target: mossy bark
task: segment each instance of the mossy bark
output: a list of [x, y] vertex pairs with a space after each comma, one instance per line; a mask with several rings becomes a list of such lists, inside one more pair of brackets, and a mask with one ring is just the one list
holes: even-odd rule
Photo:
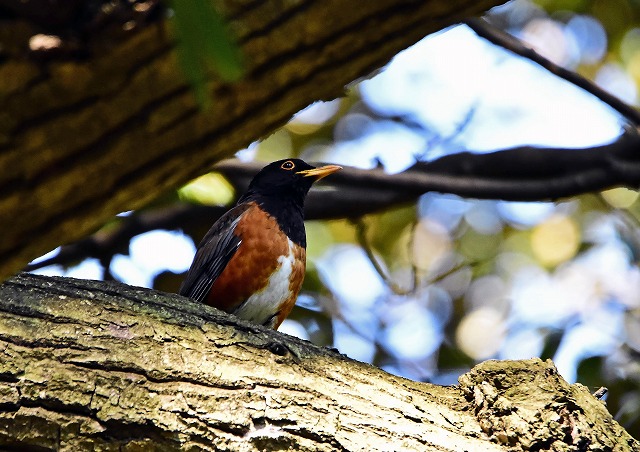
[[603, 403], [595, 399], [584, 386], [567, 384], [557, 373], [552, 363], [539, 360], [485, 362], [461, 377], [459, 386], [444, 387], [407, 380], [301, 340], [256, 326], [178, 296], [112, 283], [21, 275], [0, 286], [0, 449], [27, 450], [134, 450], [138, 451], [203, 450], [253, 451], [262, 450], [356, 451], [363, 450], [513, 451], [528, 450], [580, 451], [595, 450], [633, 451], [640, 447], [612, 418]]

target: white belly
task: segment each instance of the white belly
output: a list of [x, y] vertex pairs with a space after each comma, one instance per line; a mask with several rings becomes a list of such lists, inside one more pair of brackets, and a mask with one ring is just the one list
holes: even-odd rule
[[278, 313], [281, 303], [292, 295], [290, 285], [290, 279], [295, 258], [292, 243], [289, 239], [288, 255], [282, 255], [277, 259], [280, 265], [270, 278], [266, 287], [262, 290], [253, 294], [233, 312], [239, 317], [256, 323], [270, 325], [273, 317]]

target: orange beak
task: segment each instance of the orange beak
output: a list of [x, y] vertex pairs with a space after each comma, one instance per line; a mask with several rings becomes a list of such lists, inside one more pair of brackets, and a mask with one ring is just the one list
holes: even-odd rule
[[335, 165], [328, 165], [308, 170], [300, 171], [296, 173], [306, 177], [313, 177], [317, 181], [333, 173], [343, 169], [341, 166]]

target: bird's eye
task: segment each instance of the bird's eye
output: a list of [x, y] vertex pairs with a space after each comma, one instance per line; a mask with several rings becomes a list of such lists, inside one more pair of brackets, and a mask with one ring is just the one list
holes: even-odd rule
[[295, 166], [295, 165], [292, 161], [288, 160], [281, 165], [281, 168], [287, 170], [292, 170]]

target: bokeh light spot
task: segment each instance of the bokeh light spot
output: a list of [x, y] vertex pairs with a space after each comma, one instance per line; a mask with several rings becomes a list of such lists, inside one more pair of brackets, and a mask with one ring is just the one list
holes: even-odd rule
[[222, 175], [214, 173], [208, 173], [194, 180], [178, 190], [179, 198], [207, 205], [228, 205], [234, 198], [234, 189]]
[[520, 228], [534, 226], [548, 217], [554, 212], [556, 206], [552, 203], [544, 202], [497, 202], [497, 208], [502, 217], [509, 221], [512, 226]]
[[569, 20], [565, 28], [565, 32], [572, 37], [574, 41], [580, 50], [580, 59], [585, 63], [590, 64], [594, 64], [600, 61], [606, 55], [607, 49], [607, 35], [601, 23], [593, 17], [586, 15], [576, 15]]
[[413, 261], [415, 266], [422, 270], [429, 270], [439, 263], [447, 254], [452, 249], [451, 240], [445, 228], [439, 223], [426, 219], [422, 219], [415, 228], [413, 242]]
[[353, 245], [342, 245], [333, 247], [317, 260], [316, 264], [320, 275], [323, 281], [345, 304], [345, 308], [358, 310], [371, 308], [376, 298], [382, 294], [384, 290], [383, 283], [362, 249]]
[[536, 257], [543, 265], [550, 266], [554, 266], [571, 258], [576, 254], [580, 243], [580, 235], [577, 227], [573, 219], [562, 215], [554, 215], [544, 222], [534, 228], [531, 237], [531, 244], [533, 252]]
[[307, 331], [301, 323], [290, 319], [285, 319], [281, 326], [279, 327], [279, 331], [282, 333], [291, 335], [309, 341], [310, 337]]
[[570, 54], [561, 24], [553, 20], [545, 18], [531, 20], [523, 29], [521, 38], [534, 48], [537, 52], [544, 56], [553, 62], [560, 65], [566, 65], [568, 61]]
[[520, 359], [528, 359], [540, 356], [544, 346], [544, 337], [540, 332], [534, 329], [517, 329], [509, 334], [505, 340], [500, 355], [500, 359], [509, 359], [513, 360]]
[[154, 277], [159, 273], [165, 270], [169, 270], [175, 273], [180, 273], [186, 271], [190, 265], [196, 250], [192, 239], [180, 232], [161, 230], [155, 230], [137, 236], [130, 240], [129, 256], [118, 254], [112, 259], [110, 269], [113, 275], [127, 284], [145, 287], [151, 287]]
[[[637, 104], [637, 87], [635, 81], [632, 76], [640, 81], [640, 73], [635, 74], [630, 71], [628, 72], [618, 65], [614, 63], [609, 63], [602, 66], [595, 76], [595, 83], [600, 86], [612, 94], [618, 97], [623, 101], [634, 104]], [[640, 69], [640, 65], [635, 67]]]
[[635, 203], [639, 195], [638, 191], [627, 189], [629, 188], [620, 187], [607, 190], [602, 192], [603, 197], [612, 207], [624, 209], [629, 207]]
[[325, 223], [318, 221], [307, 221], [305, 225], [307, 240], [307, 247], [306, 251], [307, 261], [312, 261], [323, 253], [332, 242], [333, 237], [330, 230]]
[[385, 345], [396, 355], [402, 359], [409, 359], [413, 360], [422, 359], [434, 353], [440, 345], [442, 341], [442, 335], [438, 326], [438, 322], [434, 319], [433, 314], [425, 309], [412, 305], [407, 305], [401, 317], [386, 329], [383, 340]]
[[284, 129], [279, 129], [258, 144], [256, 148], [256, 158], [265, 162], [269, 162], [284, 158], [293, 154], [293, 147], [291, 135]]
[[195, 247], [190, 237], [178, 232], [162, 230], [157, 230], [142, 234], [133, 238], [130, 243], [130, 253], [131, 257], [144, 268], [153, 271], [161, 271], [167, 269], [176, 273], [186, 271], [190, 265], [195, 253]]
[[31, 261], [30, 264], [35, 264], [54, 257], [58, 254], [61, 248], [62, 247], [56, 247], [56, 248], [45, 254]]
[[456, 343], [462, 351], [475, 360], [484, 360], [496, 355], [500, 349], [505, 336], [505, 327], [503, 315], [493, 309], [487, 308], [482, 308], [473, 311], [462, 319], [456, 330]]

